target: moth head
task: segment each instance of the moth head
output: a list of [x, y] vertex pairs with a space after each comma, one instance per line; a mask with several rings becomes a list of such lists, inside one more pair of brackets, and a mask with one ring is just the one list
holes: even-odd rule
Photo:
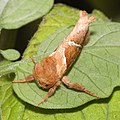
[[37, 84], [43, 89], [47, 89], [51, 88], [54, 84], [53, 83], [51, 84], [45, 81], [46, 80], [42, 80], [38, 81], [37, 79]]
[[56, 67], [56, 62], [53, 58], [49, 57], [44, 58], [41, 62], [35, 64], [34, 71], [33, 70], [33, 75], [39, 86], [43, 88], [43, 89], [52, 88], [50, 87], [54, 86], [54, 84], [58, 81], [58, 77]]

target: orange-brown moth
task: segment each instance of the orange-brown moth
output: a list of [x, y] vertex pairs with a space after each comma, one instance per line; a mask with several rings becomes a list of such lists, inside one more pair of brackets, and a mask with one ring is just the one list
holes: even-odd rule
[[77, 90], [83, 91], [84, 92], [92, 96], [99, 98], [98, 96], [93, 93], [84, 88], [85, 87], [78, 83], [71, 83], [68, 77], [66, 76], [65, 75], [66, 71], [68, 70], [78, 57], [81, 52], [82, 49], [88, 39], [90, 33], [89, 32], [89, 24], [95, 21], [95, 17], [91, 16], [87, 16], [89, 15], [85, 12], [87, 11], [81, 11], [80, 14], [80, 18], [75, 26], [71, 32], [63, 41], [57, 48], [53, 53], [46, 57], [40, 62], [35, 62], [33, 59], [33, 61], [35, 64], [33, 72], [33, 74], [29, 76], [22, 80], [15, 80], [12, 82], [27, 82], [31, 81], [36, 80], [39, 86], [44, 89], [49, 89], [47, 94], [38, 104], [38, 105], [42, 103], [50, 97], [55, 91], [58, 86], [62, 83], [63, 83], [68, 86]]

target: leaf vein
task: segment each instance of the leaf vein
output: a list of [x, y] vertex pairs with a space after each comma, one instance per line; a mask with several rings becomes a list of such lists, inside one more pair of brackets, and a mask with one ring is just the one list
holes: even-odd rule
[[113, 61], [108, 60], [100, 56], [94, 54], [87, 51], [84, 52], [88, 54], [89, 54], [102, 60], [113, 64], [119, 65], [119, 64]]
[[120, 32], [119, 30], [115, 30], [110, 32], [109, 32], [102, 35], [97, 39], [98, 40], [94, 42], [91, 46], [94, 46], [98, 43], [100, 39], [107, 35], [112, 34], [110, 33]]
[[81, 73], [85, 75], [86, 75], [87, 79], [88, 77], [89, 79], [94, 85], [98, 90], [99, 88], [99, 92], [100, 90], [106, 97], [106, 94], [102, 89], [98, 87], [90, 77], [88, 74], [87, 76], [87, 74], [76, 67], [75, 66], [73, 67]]

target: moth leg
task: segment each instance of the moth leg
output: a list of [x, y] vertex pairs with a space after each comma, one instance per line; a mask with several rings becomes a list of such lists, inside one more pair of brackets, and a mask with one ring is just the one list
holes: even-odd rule
[[53, 95], [56, 90], [56, 89], [61, 83], [61, 81], [58, 81], [53, 87], [49, 89], [48, 93], [46, 95], [37, 105], [38, 106], [45, 101], [51, 96]]
[[66, 76], [64, 76], [62, 80], [63, 83], [69, 87], [74, 88], [76, 90], [82, 91], [90, 95], [98, 98], [101, 98], [99, 97], [95, 94], [91, 92], [86, 89], [85, 88], [85, 87], [78, 83], [72, 82], [70, 82], [68, 77]]
[[34, 81], [34, 79], [33, 75], [31, 75], [27, 76], [25, 79], [19, 80], [15, 80], [11, 82], [15, 83], [22, 83], [27, 82]]

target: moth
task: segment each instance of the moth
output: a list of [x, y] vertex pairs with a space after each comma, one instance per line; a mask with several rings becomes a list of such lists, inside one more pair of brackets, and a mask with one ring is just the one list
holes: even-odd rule
[[69, 87], [70, 87], [77, 90], [82, 91], [92, 96], [99, 98], [96, 94], [92, 93], [79, 83], [70, 82], [69, 78], [65, 75], [66, 71], [72, 66], [80, 54], [86, 42], [87, 41], [90, 34], [89, 29], [89, 24], [95, 21], [96, 20], [94, 16], [88, 16], [87, 12], [85, 11], [81, 11], [80, 14], [80, 18], [71, 32], [56, 49], [53, 53], [46, 57], [40, 62], [35, 62], [33, 59], [34, 65], [34, 69], [32, 75], [30, 75], [24, 79], [22, 80], [15, 80], [12, 82], [16, 83], [20, 82], [20, 83], [33, 81], [35, 80], [42, 89], [48, 89], [48, 93], [46, 95], [38, 104], [39, 105], [45, 101], [51, 96], [53, 95], [56, 90], [57, 87], [62, 83]]

